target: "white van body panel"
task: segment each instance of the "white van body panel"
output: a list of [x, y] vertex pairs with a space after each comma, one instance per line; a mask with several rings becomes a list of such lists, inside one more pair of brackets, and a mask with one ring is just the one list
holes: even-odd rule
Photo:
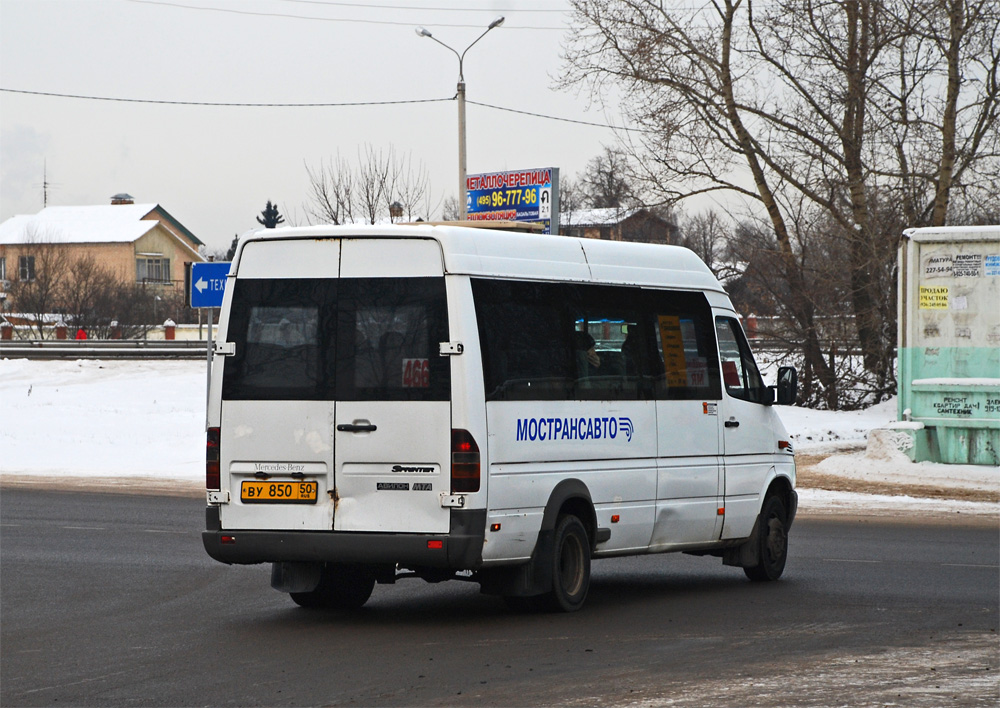
[[426, 533], [448, 533], [450, 512], [439, 504], [439, 494], [450, 489], [449, 453], [450, 431], [450, 404], [446, 401], [407, 402], [379, 401], [342, 401], [337, 403], [337, 423], [374, 422], [378, 428], [372, 432], [335, 432], [337, 496], [337, 508], [333, 528], [337, 531], [372, 531]]
[[[315, 401], [226, 401], [223, 410], [225, 420], [235, 422], [222, 427], [221, 450], [234, 451], [223, 459], [224, 487], [229, 491], [231, 502], [221, 508], [222, 520], [226, 528], [237, 529], [266, 528], [289, 528], [301, 530], [328, 530], [332, 528], [333, 508], [332, 442], [330, 432], [333, 428], [333, 410], [331, 404]], [[244, 504], [241, 500], [241, 482], [253, 480], [258, 472], [287, 479], [292, 472], [301, 472], [308, 479], [318, 482], [318, 502], [314, 505], [301, 504], [283, 505]]]
[[722, 539], [745, 538], [751, 531], [762, 502], [761, 496], [767, 489], [761, 485], [762, 480], [771, 480], [775, 475], [775, 468], [787, 457], [776, 448], [778, 440], [788, 440], [783, 424], [773, 408], [760, 406], [730, 397], [724, 394], [723, 414], [726, 419], [735, 417], [740, 423], [739, 428], [724, 428], [725, 522]]
[[721, 520], [718, 514], [722, 492], [722, 469], [720, 464], [719, 419], [703, 401], [657, 401], [659, 444], [656, 519], [650, 550], [672, 550], [695, 544], [719, 539]]
[[[546, 502], [555, 486], [567, 477], [578, 480], [586, 485], [591, 494], [598, 522], [603, 528], [614, 528], [611, 539], [596, 548], [596, 555], [614, 555], [646, 552], [652, 530], [656, 476], [655, 458], [621, 460], [527, 463], [494, 465], [490, 471], [492, 490], [487, 524], [501, 523], [501, 531], [488, 533], [483, 556], [485, 562], [524, 560], [530, 557], [542, 522]], [[514, 498], [528, 502], [524, 507], [508, 506]], [[502, 499], [495, 503], [493, 495], [497, 489], [501, 489]], [[612, 515], [619, 515], [620, 521], [612, 525]], [[536, 499], [540, 497], [544, 500], [540, 505]]]
[[437, 242], [427, 239], [380, 239], [376, 240], [345, 238], [341, 240], [342, 247], [340, 278], [405, 277], [431, 277], [444, 275], [440, 246]]
[[[452, 379], [451, 410], [451, 428], [471, 431], [480, 444], [481, 470], [490, 469], [491, 449], [486, 436], [487, 425], [485, 395], [482, 372], [482, 356], [477, 323], [474, 309], [469, 307], [449, 307], [449, 330], [452, 344], [461, 346], [463, 354], [450, 357]], [[464, 276], [446, 276], [445, 280], [448, 302], [472, 302], [471, 280]], [[491, 477], [485, 473], [481, 476], [481, 486], [478, 492], [464, 494], [465, 509], [486, 509]]]
[[[645, 549], [651, 537], [656, 499], [657, 471], [656, 408], [652, 401], [495, 401], [487, 404], [490, 458], [489, 523], [502, 523], [500, 531], [488, 534], [483, 561], [513, 560], [525, 557], [525, 539], [537, 536], [546, 502], [557, 483], [569, 477], [582, 481], [590, 491], [598, 518], [611, 527], [611, 515], [620, 516], [609, 541], [599, 546], [599, 552]], [[512, 515], [509, 525], [503, 518]]]
[[340, 270], [340, 241], [335, 239], [314, 239], [310, 240], [249, 241], [241, 251], [239, 262], [234, 264], [233, 271], [240, 278], [323, 278], [337, 277]]

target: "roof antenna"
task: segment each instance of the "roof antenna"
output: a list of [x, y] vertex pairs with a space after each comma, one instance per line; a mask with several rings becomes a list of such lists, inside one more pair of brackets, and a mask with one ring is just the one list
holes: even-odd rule
[[43, 181], [42, 185], [43, 191], [43, 208], [47, 208], [47, 201], [48, 189], [50, 185], [47, 179], [47, 160], [43, 158]]

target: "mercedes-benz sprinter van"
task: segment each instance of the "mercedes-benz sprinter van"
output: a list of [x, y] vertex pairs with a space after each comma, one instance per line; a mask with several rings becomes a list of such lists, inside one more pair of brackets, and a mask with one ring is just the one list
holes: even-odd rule
[[374, 585], [413, 575], [433, 582], [453, 578], [478, 582], [483, 592], [503, 596], [513, 607], [573, 611], [584, 605], [593, 558], [675, 551], [718, 557], [756, 580], [777, 580], [785, 565], [788, 532], [797, 507], [793, 447], [772, 405], [795, 402], [795, 369], [780, 368], [776, 387], [765, 386], [729, 297], [701, 259], [684, 248], [446, 226], [383, 226], [268, 229], [241, 239], [228, 279], [214, 354], [208, 409], [206, 550], [221, 563], [272, 563], [271, 585], [304, 606], [358, 607], [368, 600]]

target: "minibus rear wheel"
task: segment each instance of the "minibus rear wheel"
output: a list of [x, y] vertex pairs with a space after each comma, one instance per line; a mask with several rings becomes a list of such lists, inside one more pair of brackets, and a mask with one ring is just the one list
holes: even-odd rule
[[325, 564], [323, 569], [320, 581], [315, 590], [307, 592], [296, 592], [290, 593], [292, 600], [300, 606], [310, 608], [345, 609], [356, 609], [362, 607], [371, 596], [376, 580], [375, 572], [367, 566], [352, 564]]
[[782, 574], [786, 563], [788, 543], [787, 532], [787, 516], [784, 504], [778, 495], [771, 495], [766, 499], [760, 514], [758, 539], [759, 561], [756, 565], [744, 568], [745, 575], [752, 581], [776, 581]]
[[585, 527], [578, 517], [568, 514], [559, 517], [555, 526], [553, 549], [551, 558], [553, 579], [552, 589], [545, 597], [550, 609], [565, 612], [572, 612], [581, 609], [588, 593], [590, 578], [590, 543]]

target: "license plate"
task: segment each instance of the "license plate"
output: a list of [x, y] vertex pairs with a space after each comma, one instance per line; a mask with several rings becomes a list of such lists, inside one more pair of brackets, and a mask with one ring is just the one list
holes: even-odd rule
[[257, 481], [243, 481], [241, 487], [241, 499], [243, 503], [287, 503], [310, 504], [316, 503], [318, 495], [318, 483], [314, 481]]

